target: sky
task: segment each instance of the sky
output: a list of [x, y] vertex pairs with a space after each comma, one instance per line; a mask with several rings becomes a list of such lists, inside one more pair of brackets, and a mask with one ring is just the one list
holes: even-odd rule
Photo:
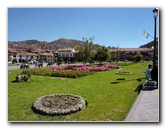
[[[154, 19], [152, 10], [155, 8], [8, 8], [8, 41], [19, 41], [35, 39], [41, 41], [45, 41], [50, 42], [62, 38], [81, 40], [83, 37], [88, 39], [95, 36], [93, 43], [106, 46], [125, 48], [136, 48], [153, 40], [154, 30]], [[143, 34], [143, 30], [144, 30], [151, 35], [147, 39]], [[157, 38], [158, 36], [158, 27], [157, 28]], [[158, 25], [158, 19], [156, 24]]]

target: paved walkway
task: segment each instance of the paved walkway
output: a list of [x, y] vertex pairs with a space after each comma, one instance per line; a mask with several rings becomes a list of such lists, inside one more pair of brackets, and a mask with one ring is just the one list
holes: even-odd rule
[[141, 90], [140, 94], [139, 95], [131, 109], [125, 120], [125, 121], [132, 122], [159, 122], [159, 89], [144, 89], [146, 90]]
[[[20, 69], [20, 65], [16, 66], [8, 66], [8, 70], [11, 70]], [[30, 65], [30, 68], [34, 68], [36, 66], [34, 65]]]
[[[21, 64], [17, 66], [8, 66], [8, 70], [11, 70], [20, 69], [20, 66]], [[35, 68], [35, 64], [31, 64], [30, 67], [31, 68]], [[47, 65], [47, 63], [45, 63], [43, 67], [46, 67]], [[37, 67], [36, 66], [36, 68], [37, 68]]]

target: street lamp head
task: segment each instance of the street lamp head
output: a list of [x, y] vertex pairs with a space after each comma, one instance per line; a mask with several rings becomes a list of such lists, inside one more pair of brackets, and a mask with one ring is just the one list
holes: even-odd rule
[[158, 15], [158, 8], [156, 8], [153, 10], [154, 16], [155, 17], [159, 16]]

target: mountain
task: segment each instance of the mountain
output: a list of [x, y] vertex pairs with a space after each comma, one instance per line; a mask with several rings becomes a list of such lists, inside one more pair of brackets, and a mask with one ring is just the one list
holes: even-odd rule
[[49, 45], [55, 49], [60, 49], [69, 48], [73, 48], [77, 49], [78, 45], [81, 46], [79, 45], [83, 44], [83, 41], [71, 39], [60, 38], [60, 39], [50, 42]]
[[[56, 51], [58, 49], [73, 48], [76, 50], [77, 50], [79, 46], [83, 46], [83, 41], [71, 39], [61, 38], [60, 39], [52, 41], [53, 42], [49, 42], [34, 40], [16, 41], [18, 42], [12, 41], [8, 41], [8, 48], [13, 48], [23, 50], [30, 50], [28, 49], [35, 50], [47, 50]], [[94, 43], [94, 48], [96, 48], [100, 46], [101, 45], [95, 44]]]
[[140, 46], [140, 48], [152, 48], [153, 44], [154, 46], [154, 41], [152, 41], [148, 43]]
[[[154, 41], [152, 41], [148, 43], [140, 46], [139, 48], [152, 48], [154, 45]], [[158, 43], [158, 38], [156, 39], [157, 41], [157, 45]]]
[[[35, 39], [22, 41], [8, 41], [8, 48], [13, 48], [23, 50], [30, 50], [28, 49], [35, 50], [47, 50], [56, 51], [57, 49], [72, 48], [76, 49], [77, 50], [79, 45], [80, 46], [83, 45], [83, 41], [72, 39], [60, 38], [60, 39], [49, 42], [36, 40]], [[153, 42], [155, 41], [152, 41], [148, 43], [140, 46], [139, 48], [151, 48], [153, 46]], [[101, 45], [95, 44], [94, 45], [95, 49], [96, 48], [100, 46]], [[157, 40], [158, 42], [158, 39]]]
[[68, 39], [63, 38], [50, 42], [40, 41], [36, 40], [32, 40], [18, 41], [8, 41], [8, 47], [19, 49], [25, 49], [23, 50], [27, 49], [25, 50], [29, 49], [36, 50], [38, 49], [43, 50], [41, 49], [46, 50], [54, 50], [66, 48], [76, 47], [76, 44], [79, 44], [84, 43], [82, 41], [70, 39]]

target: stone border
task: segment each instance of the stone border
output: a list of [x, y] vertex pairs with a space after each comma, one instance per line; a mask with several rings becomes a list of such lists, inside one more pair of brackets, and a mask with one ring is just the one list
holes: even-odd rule
[[131, 75], [135, 74], [131, 72], [127, 72], [123, 71], [125, 72], [116, 72], [116, 74], [121, 75]]
[[32, 109], [36, 112], [40, 114], [49, 115], [64, 115], [72, 113], [85, 109], [87, 104], [85, 100], [81, 97], [77, 95], [69, 94], [54, 94], [50, 95], [42, 96], [38, 98], [37, 98], [33, 105], [32, 104]]

